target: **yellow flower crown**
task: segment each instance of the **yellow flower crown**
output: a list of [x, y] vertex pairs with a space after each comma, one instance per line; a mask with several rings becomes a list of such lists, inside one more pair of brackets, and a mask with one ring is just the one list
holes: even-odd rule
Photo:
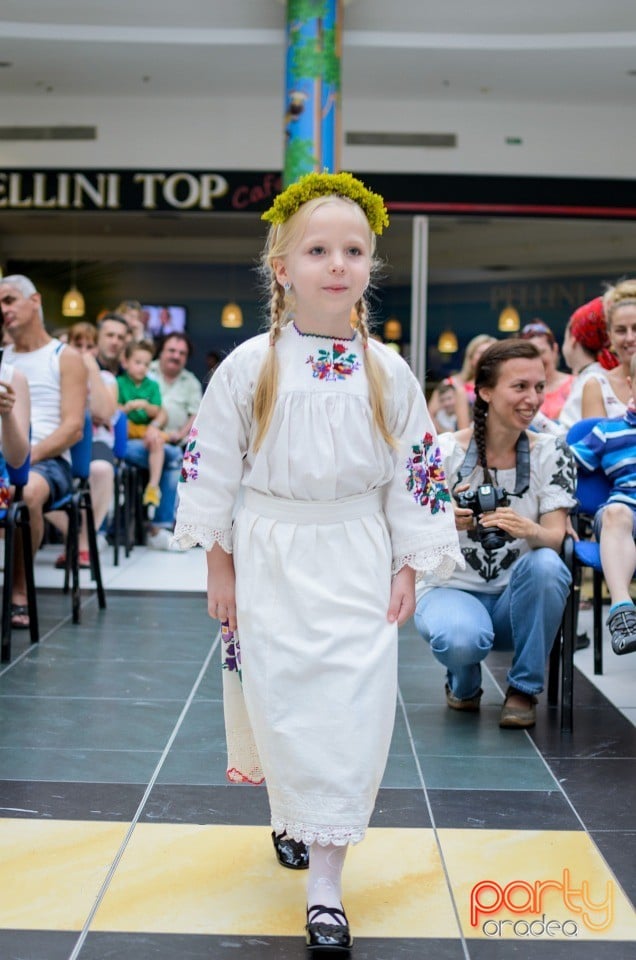
[[389, 217], [382, 197], [366, 188], [362, 182], [345, 172], [336, 174], [315, 172], [305, 175], [278, 195], [269, 209], [260, 218], [275, 224], [281, 224], [287, 221], [303, 204], [312, 199], [323, 196], [336, 195], [349, 198], [361, 207], [373, 232], [378, 235], [382, 234], [383, 228], [389, 224]]

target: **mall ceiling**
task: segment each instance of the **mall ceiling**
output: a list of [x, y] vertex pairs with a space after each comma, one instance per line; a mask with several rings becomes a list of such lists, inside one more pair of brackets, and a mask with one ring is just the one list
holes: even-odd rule
[[[352, 97], [404, 100], [428, 96], [438, 101], [559, 102], [565, 106], [603, 104], [620, 119], [620, 106], [633, 108], [636, 91], [636, 3], [632, 0], [534, 0], [529, 5], [500, 0], [448, 0], [444, 4], [430, 0], [349, 0], [345, 12], [342, 88]], [[226, 89], [235, 97], [251, 97], [256, 84], [264, 96], [278, 96], [283, 89], [282, 43], [286, 5], [280, 0], [113, 0], [104, 5], [83, 0], [3, 0], [0, 10], [0, 96], [195, 97]], [[628, 222], [501, 220], [489, 218], [438, 218], [431, 221], [431, 280], [440, 282], [539, 275], [619, 274], [633, 269], [636, 246], [636, 224]], [[254, 262], [262, 245], [262, 225], [251, 217], [205, 218], [179, 213], [63, 216], [44, 213], [1, 214], [0, 241], [10, 235], [12, 258], [67, 258], [57, 238], [72, 231], [81, 248], [97, 259], [189, 260], [196, 262]], [[387, 262], [388, 283], [406, 282], [411, 272], [411, 228], [408, 218], [394, 218], [381, 250]]]

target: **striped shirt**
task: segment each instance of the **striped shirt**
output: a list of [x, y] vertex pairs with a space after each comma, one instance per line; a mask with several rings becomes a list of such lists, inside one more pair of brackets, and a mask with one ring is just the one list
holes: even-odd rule
[[571, 445], [570, 449], [578, 463], [590, 471], [600, 468], [606, 475], [612, 487], [608, 502], [622, 502], [636, 509], [636, 410], [629, 408], [622, 417], [600, 420], [589, 434], [581, 440]]

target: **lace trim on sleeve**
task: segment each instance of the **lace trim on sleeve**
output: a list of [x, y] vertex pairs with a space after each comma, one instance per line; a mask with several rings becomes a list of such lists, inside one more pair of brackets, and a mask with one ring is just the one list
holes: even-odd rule
[[232, 554], [232, 534], [231, 527], [225, 530], [213, 529], [190, 522], [178, 521], [174, 531], [173, 540], [183, 551], [199, 545], [209, 552], [217, 541], [227, 554]]
[[416, 580], [420, 580], [425, 575], [431, 575], [440, 580], [445, 580], [450, 578], [456, 567], [465, 568], [465, 562], [459, 546], [449, 547], [444, 545], [419, 551], [394, 558], [392, 564], [392, 575], [396, 574], [403, 567], [407, 565], [413, 568], [416, 572]]

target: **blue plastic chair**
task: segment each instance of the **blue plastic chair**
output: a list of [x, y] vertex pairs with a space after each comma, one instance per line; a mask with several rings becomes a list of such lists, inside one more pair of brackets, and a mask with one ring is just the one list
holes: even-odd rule
[[[595, 513], [607, 500], [611, 491], [611, 485], [603, 471], [599, 469], [592, 472], [579, 468], [575, 497], [578, 504], [574, 517], [576, 521], [576, 529], [580, 539], [573, 544], [572, 572], [575, 589], [580, 593], [581, 572], [585, 568], [591, 569], [593, 576], [593, 640], [594, 674], [602, 674], [602, 631], [603, 627], [602, 604], [602, 590], [603, 576], [599, 543], [591, 539], [592, 526]], [[599, 418], [588, 418], [573, 425], [567, 433], [567, 443], [572, 444], [588, 435], [599, 421]], [[578, 602], [575, 606], [575, 616], [578, 609]], [[575, 637], [576, 619], [573, 628]]]
[[37, 643], [39, 639], [39, 629], [36, 594], [29, 508], [23, 499], [22, 492], [29, 478], [30, 454], [19, 469], [6, 464], [9, 480], [14, 489], [13, 497], [9, 505], [0, 516], [0, 526], [4, 531], [5, 542], [4, 557], [4, 574], [2, 608], [1, 662], [8, 662], [11, 657], [12, 621], [11, 612], [14, 575], [14, 552], [16, 541], [16, 531], [20, 530], [22, 552], [25, 574], [30, 637], [31, 643]]

